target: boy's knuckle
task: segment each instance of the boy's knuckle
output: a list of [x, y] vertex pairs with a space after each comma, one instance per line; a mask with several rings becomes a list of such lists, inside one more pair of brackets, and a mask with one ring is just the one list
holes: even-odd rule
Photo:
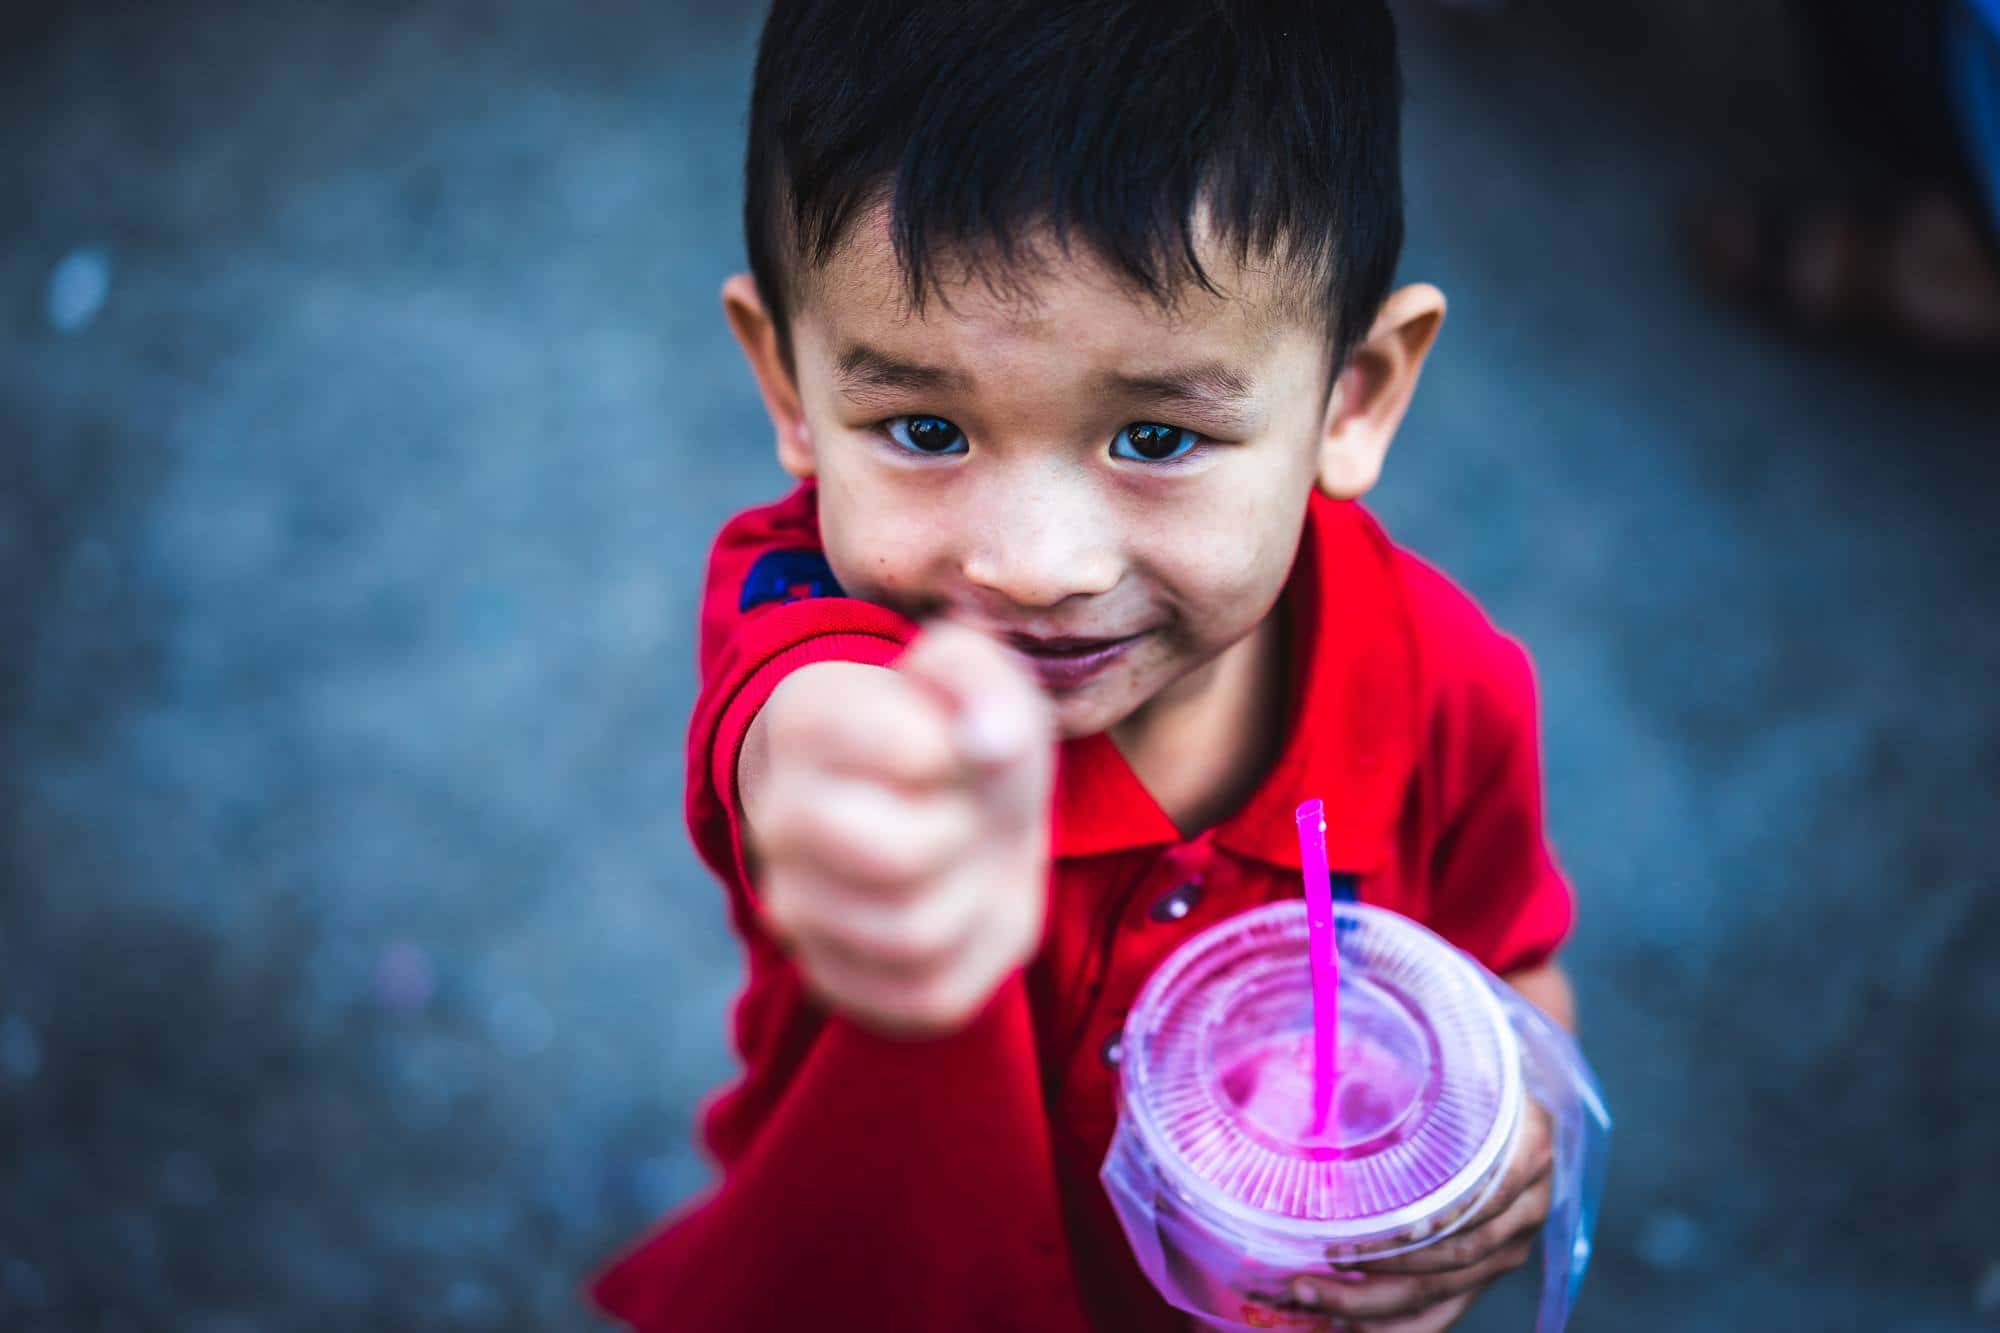
[[773, 783], [757, 823], [758, 839], [765, 854], [772, 859], [810, 860], [830, 826], [825, 806], [809, 798], [807, 783], [787, 778]]
[[906, 923], [900, 923], [870, 940], [870, 960], [886, 971], [920, 985], [940, 971], [945, 960], [943, 952], [929, 940], [913, 932]]
[[1439, 1243], [1438, 1263], [1454, 1268], [1462, 1268], [1477, 1262], [1484, 1255], [1485, 1241], [1476, 1232], [1450, 1238]]
[[957, 969], [946, 969], [936, 973], [916, 985], [912, 992], [913, 1013], [931, 1030], [944, 1030], [958, 1026], [971, 1012], [975, 997], [966, 977]]
[[872, 994], [857, 991], [836, 1001], [839, 1010], [872, 1030], [893, 1033], [899, 1033], [909, 1030], [901, 1009], [892, 1002], [886, 1002]]
[[897, 885], [920, 877], [925, 869], [920, 853], [860, 821], [842, 825], [840, 843], [847, 871], [869, 882], [889, 886]]
[[1417, 1277], [1380, 1278], [1370, 1285], [1333, 1293], [1336, 1299], [1345, 1303], [1345, 1313], [1365, 1319], [1390, 1319], [1403, 1317], [1421, 1311], [1435, 1300], [1430, 1294], [1432, 1279]]
[[936, 881], [943, 877], [956, 858], [956, 850], [941, 839], [901, 839], [892, 854], [900, 881], [914, 885]]
[[911, 783], [936, 783], [950, 777], [955, 769], [955, 757], [948, 732], [943, 725], [928, 718], [914, 716], [883, 731], [884, 762], [901, 780]]
[[797, 804], [796, 793], [803, 784], [783, 768], [775, 767], [755, 809], [756, 817], [753, 826], [761, 839], [768, 843], [780, 839], [794, 821]]
[[811, 680], [803, 673], [793, 673], [779, 682], [764, 705], [765, 725], [774, 749], [780, 756], [799, 753], [809, 744], [829, 710], [826, 693], [812, 688]]
[[1466, 1267], [1479, 1261], [1490, 1248], [1490, 1240], [1478, 1231], [1458, 1237], [1447, 1243], [1451, 1246], [1451, 1257], [1454, 1267]]
[[902, 935], [904, 948], [914, 962], [934, 963], [951, 953], [960, 936], [960, 925], [954, 904], [947, 899], [940, 898], [922, 904], [910, 912], [904, 924]]
[[781, 945], [790, 946], [796, 942], [799, 933], [796, 897], [782, 879], [774, 878], [764, 891], [762, 918], [765, 928]]
[[843, 874], [870, 880], [896, 881], [909, 872], [912, 856], [893, 834], [892, 806], [878, 794], [853, 784], [829, 785], [821, 800], [800, 806], [797, 813], [803, 847], [815, 858]]
[[899, 1020], [909, 1030], [927, 1033], [941, 1031], [951, 1026], [951, 1010], [934, 991], [918, 987], [907, 995], [899, 1009]]
[[864, 927], [853, 920], [848, 913], [820, 911], [803, 914], [801, 935], [815, 951], [837, 960], [849, 969], [864, 967], [872, 960], [876, 951], [875, 941]]
[[887, 754], [897, 730], [879, 719], [880, 707], [862, 700], [846, 700], [825, 692], [793, 695], [773, 716], [770, 726], [770, 743], [775, 756], [805, 761], [815, 768], [830, 762], [851, 762], [854, 757]]
[[843, 849], [846, 841], [844, 826], [837, 812], [824, 803], [793, 801], [773, 816], [774, 834], [782, 850], [805, 862], [819, 862]]
[[1429, 1275], [1416, 1280], [1412, 1289], [1410, 1301], [1402, 1313], [1413, 1314], [1420, 1313], [1456, 1296], [1463, 1288], [1465, 1284], [1461, 1269], [1446, 1273]]

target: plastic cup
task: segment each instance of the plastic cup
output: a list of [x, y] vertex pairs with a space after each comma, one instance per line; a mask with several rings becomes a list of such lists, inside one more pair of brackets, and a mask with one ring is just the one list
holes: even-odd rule
[[1326, 1271], [1328, 1263], [1384, 1257], [1424, 1246], [1452, 1233], [1479, 1209], [1504, 1175], [1525, 1106], [1520, 1048], [1503, 1006], [1475, 963], [1428, 929], [1385, 909], [1343, 902], [1334, 909], [1341, 964], [1337, 1083], [1331, 1118], [1313, 1133], [1312, 995], [1306, 904], [1295, 899], [1235, 916], [1189, 940], [1154, 973], [1127, 1017], [1122, 1050], [1119, 1123], [1101, 1175], [1136, 1255], [1154, 1284], [1174, 1306], [1220, 1327], [1316, 1327], [1322, 1317], [1294, 1309], [1287, 1294], [1294, 1275]]

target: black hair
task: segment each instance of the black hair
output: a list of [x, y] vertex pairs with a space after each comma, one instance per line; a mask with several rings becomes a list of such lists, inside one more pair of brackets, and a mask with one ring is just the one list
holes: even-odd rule
[[949, 251], [990, 283], [1006, 283], [1030, 258], [1019, 239], [1045, 227], [1066, 253], [1077, 237], [1132, 285], [1170, 310], [1187, 280], [1218, 291], [1196, 256], [1197, 209], [1206, 206], [1213, 233], [1240, 264], [1269, 258], [1284, 265], [1287, 314], [1321, 320], [1337, 369], [1373, 320], [1392, 279], [1403, 236], [1396, 37], [1384, 0], [1074, 0], [1068, 4], [978, 0], [775, 0], [760, 38], [749, 120], [744, 221], [750, 266], [790, 364], [789, 312], [860, 213], [884, 200], [913, 310], [938, 283], [937, 253]]

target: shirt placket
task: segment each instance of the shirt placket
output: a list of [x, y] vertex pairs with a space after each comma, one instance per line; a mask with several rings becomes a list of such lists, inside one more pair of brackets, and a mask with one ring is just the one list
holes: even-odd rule
[[1241, 885], [1228, 856], [1219, 852], [1208, 833], [1162, 850], [1130, 891], [1102, 946], [1105, 952], [1103, 979], [1072, 1055], [1065, 1083], [1066, 1121], [1084, 1144], [1099, 1145], [1108, 1142], [1116, 1114], [1114, 1090], [1123, 1053], [1123, 1028], [1128, 1011], [1148, 977], [1178, 947], [1204, 929], [1249, 904], [1239, 902]]

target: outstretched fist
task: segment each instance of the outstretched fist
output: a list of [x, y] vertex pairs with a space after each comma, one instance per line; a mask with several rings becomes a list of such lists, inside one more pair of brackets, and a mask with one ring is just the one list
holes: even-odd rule
[[1005, 976], [1029, 957], [1039, 943], [1045, 910], [1050, 795], [1055, 737], [1051, 708], [1033, 678], [1006, 648], [974, 630], [943, 622], [926, 629], [891, 669], [834, 661], [803, 666], [780, 683], [751, 726], [738, 764], [748, 849], [766, 926], [791, 953], [810, 989], [827, 1005], [878, 1031], [902, 1035], [936, 1034], [959, 1027], [977, 1012]]

